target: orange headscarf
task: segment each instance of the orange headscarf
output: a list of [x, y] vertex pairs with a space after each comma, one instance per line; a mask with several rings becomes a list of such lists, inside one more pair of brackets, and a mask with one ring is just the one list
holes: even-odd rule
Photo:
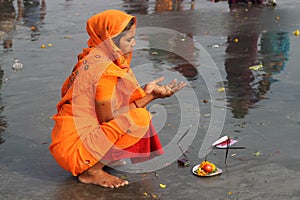
[[131, 54], [125, 58], [122, 54], [121, 50], [116, 46], [112, 39], [122, 33], [122, 32], [130, 21], [134, 19], [136, 25], [136, 19], [134, 16], [130, 15], [118, 10], [107, 10], [93, 16], [87, 21], [86, 30], [90, 37], [87, 43], [88, 47], [83, 49], [83, 52], [78, 55], [78, 61], [74, 68], [72, 73], [68, 79], [67, 79], [62, 88], [62, 96], [64, 96], [72, 83], [76, 75], [78, 68], [82, 65], [82, 61], [90, 52], [96, 48], [101, 49], [101, 52], [105, 55], [102, 55], [106, 57], [112, 61], [126, 72], [128, 72], [129, 65], [131, 60]]

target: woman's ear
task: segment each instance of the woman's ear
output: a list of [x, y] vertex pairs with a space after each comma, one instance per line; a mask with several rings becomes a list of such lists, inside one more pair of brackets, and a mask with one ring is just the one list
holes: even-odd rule
[[123, 35], [122, 33], [117, 36], [113, 38], [112, 39], [116, 46], [119, 48], [120, 42], [120, 40]]

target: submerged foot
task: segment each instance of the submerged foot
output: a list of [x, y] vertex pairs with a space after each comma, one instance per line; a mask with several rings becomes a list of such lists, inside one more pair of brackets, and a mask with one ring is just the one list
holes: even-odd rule
[[101, 170], [94, 171], [90, 171], [88, 170], [81, 174], [78, 178], [79, 181], [86, 184], [92, 184], [99, 185], [105, 187], [116, 188], [130, 184], [128, 182], [128, 181], [122, 179], [115, 176], [109, 174], [101, 169]]

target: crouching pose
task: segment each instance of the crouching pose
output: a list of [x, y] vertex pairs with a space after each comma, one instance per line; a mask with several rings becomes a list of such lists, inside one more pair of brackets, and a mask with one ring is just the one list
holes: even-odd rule
[[118, 10], [108, 10], [91, 17], [87, 22], [86, 30], [90, 38], [87, 43], [87, 47], [78, 56], [78, 61], [68, 78], [64, 82], [61, 92], [62, 98], [57, 105], [57, 113], [53, 117], [55, 122], [52, 134], [52, 142], [49, 148], [54, 158], [61, 167], [78, 177], [79, 182], [113, 188], [125, 185], [129, 182], [103, 171], [104, 166], [125, 158], [130, 158], [133, 163], [150, 159], [163, 153], [162, 147], [157, 134], [151, 122], [151, 117], [145, 106], [155, 99], [169, 97], [184, 87], [186, 83], [174, 81], [165, 85], [158, 85], [163, 81], [163, 77], [157, 79], [146, 84], [144, 88], [140, 87], [130, 67], [132, 52], [135, 45], [136, 18]]

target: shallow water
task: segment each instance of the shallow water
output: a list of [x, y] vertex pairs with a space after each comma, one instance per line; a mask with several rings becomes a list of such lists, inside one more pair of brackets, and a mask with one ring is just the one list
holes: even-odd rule
[[[192, 10], [189, 1], [184, 1], [181, 6], [175, 4], [162, 5], [160, 1], [109, 1], [69, 1], [51, 0], [27, 9], [32, 11], [20, 17], [16, 1], [8, 6], [11, 13], [14, 7], [16, 23], [11, 26], [6, 25], [5, 31], [14, 30], [4, 38], [12, 41], [12, 47], [8, 49], [3, 48], [0, 54], [1, 79], [0, 112], [0, 199], [88, 199], [97, 197], [103, 199], [126, 199], [130, 198], [141, 199], [149, 198], [144, 193], [155, 194], [162, 199], [189, 199], [196, 198], [209, 199], [300, 199], [299, 183], [300, 174], [299, 139], [300, 118], [299, 101], [299, 56], [300, 38], [292, 34], [295, 30], [300, 28], [299, 14], [300, 2], [290, 0], [278, 1], [278, 7], [248, 6], [240, 5], [230, 9], [226, 2], [215, 3], [208, 1], [198, 0]], [[56, 165], [48, 151], [53, 123], [50, 118], [55, 112], [55, 106], [59, 98], [60, 86], [76, 61], [76, 56], [85, 45], [87, 38], [84, 28], [88, 16], [106, 9], [118, 9], [125, 10], [137, 16], [139, 27], [159, 27], [178, 32], [159, 32], [143, 33], [144, 29], [139, 30], [137, 36], [138, 44], [134, 53], [132, 65], [141, 84], [164, 74], [168, 81], [175, 77], [191, 84], [174, 98], [157, 101], [149, 106], [154, 114], [154, 121], [164, 145], [171, 144], [174, 138], [178, 139], [187, 128], [191, 126], [196, 135], [190, 134], [182, 142], [189, 160], [195, 165], [200, 161], [199, 150], [207, 134], [214, 109], [220, 114], [226, 114], [224, 126], [220, 127], [222, 135], [228, 135], [238, 140], [238, 146], [245, 146], [246, 150], [230, 150], [226, 166], [224, 162], [224, 151], [220, 150], [211, 151], [207, 157], [225, 171], [221, 176], [209, 179], [200, 179], [192, 175], [189, 168], [179, 168], [175, 162], [165, 162], [166, 167], [149, 174], [133, 174], [126, 175], [132, 184], [128, 187], [113, 191], [93, 186], [83, 186]], [[220, 80], [207, 78], [213, 75], [207, 74], [206, 68], [214, 67], [214, 63], [221, 76]], [[25, 67], [20, 71], [13, 71], [12, 66], [16, 57]], [[248, 67], [262, 65], [261, 70], [252, 70]], [[6, 18], [1, 23], [11, 24], [11, 18]], [[168, 184], [166, 189], [159, 188], [159, 183]], [[211, 99], [212, 91], [220, 98]], [[219, 87], [224, 87], [226, 94], [218, 91]], [[174, 161], [179, 150], [170, 148], [174, 151]], [[211, 57], [206, 55], [200, 47], [204, 48]], [[210, 103], [203, 103], [206, 98]], [[33, 24], [37, 29], [31, 30]]]

